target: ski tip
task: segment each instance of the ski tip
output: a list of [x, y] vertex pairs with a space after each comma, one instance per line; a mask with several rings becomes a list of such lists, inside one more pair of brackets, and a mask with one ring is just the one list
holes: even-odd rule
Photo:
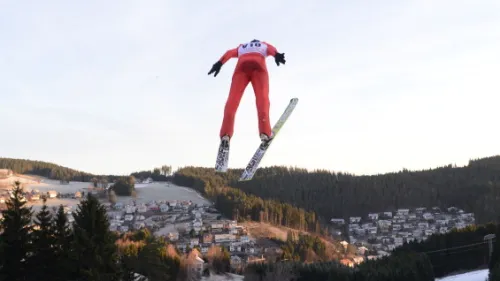
[[293, 98], [289, 101], [292, 102], [297, 102], [299, 99], [295, 97], [296, 98]]

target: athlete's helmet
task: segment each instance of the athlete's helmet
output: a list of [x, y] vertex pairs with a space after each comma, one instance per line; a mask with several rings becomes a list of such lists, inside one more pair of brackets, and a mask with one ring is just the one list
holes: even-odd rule
[[254, 39], [250, 42], [252, 43], [256, 42], [260, 42], [260, 40]]

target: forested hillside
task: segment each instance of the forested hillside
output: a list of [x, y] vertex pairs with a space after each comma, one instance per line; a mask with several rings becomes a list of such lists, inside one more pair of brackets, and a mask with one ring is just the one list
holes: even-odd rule
[[224, 174], [215, 174], [214, 169], [206, 168], [187, 167], [181, 169], [174, 175], [173, 180], [175, 184], [190, 187], [198, 191], [214, 202], [216, 208], [223, 214], [228, 217], [238, 220], [250, 220], [264, 222], [289, 227], [300, 230], [305, 230], [319, 233], [321, 231], [319, 222], [314, 212], [309, 212], [301, 208], [296, 207], [293, 203], [284, 203], [277, 200], [266, 200], [257, 196], [247, 193], [235, 188], [227, 187], [227, 184], [230, 180], [239, 176], [238, 171], [231, 170]]
[[429, 170], [415, 171], [404, 170], [399, 172], [369, 176], [361, 176], [323, 171], [308, 172], [304, 169], [280, 167], [260, 168], [252, 181], [244, 182], [236, 182], [242, 170], [230, 170], [227, 174], [217, 175], [212, 168], [188, 167], [179, 169], [174, 178], [177, 183], [192, 186], [202, 191], [204, 189], [202, 181], [207, 183], [205, 188], [211, 193], [216, 186], [229, 186], [244, 192], [248, 195], [254, 195], [263, 199], [281, 201], [306, 210], [315, 212], [324, 218], [343, 217], [358, 215], [364, 216], [369, 212], [379, 212], [398, 208], [427, 207], [439, 206], [443, 207], [456, 206], [475, 213], [477, 222], [482, 223], [495, 220], [500, 210], [500, 156], [471, 160], [466, 167], [455, 167], [451, 165]]
[[72, 169], [51, 163], [46, 162], [23, 159], [4, 158], [0, 158], [0, 169], [9, 169], [16, 173], [21, 174], [27, 174], [36, 175], [49, 178], [49, 179], [64, 180], [83, 181], [87, 182], [91, 180], [95, 175], [88, 173]]
[[[0, 158], [0, 169], [9, 169], [18, 174], [28, 174], [40, 176], [56, 180], [64, 180], [89, 182], [96, 178], [104, 179], [108, 182], [112, 182], [117, 179], [124, 176], [110, 175], [96, 175], [62, 166], [52, 163], [40, 161], [24, 159], [4, 158]], [[163, 166], [148, 170], [132, 173], [131, 175], [138, 179], [145, 179], [149, 177], [156, 181], [166, 181], [170, 179], [169, 175], [172, 173], [172, 167], [168, 165], [163, 165]]]

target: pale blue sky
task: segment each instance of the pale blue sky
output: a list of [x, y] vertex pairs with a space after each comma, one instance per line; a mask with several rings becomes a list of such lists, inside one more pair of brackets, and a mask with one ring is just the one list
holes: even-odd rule
[[[206, 75], [212, 64], [228, 49], [255, 38], [268, 41], [286, 54], [287, 64], [278, 68], [271, 57], [267, 59], [270, 76], [271, 123], [277, 120], [291, 97], [299, 97], [299, 104], [262, 162], [262, 166], [283, 165], [371, 174], [403, 169], [419, 169], [454, 163], [461, 166], [471, 158], [500, 154], [499, 106], [500, 102], [500, 1], [411, 0], [407, 1], [205, 1], [131, 0], [85, 1], [5, 1], [0, 1], [0, 115], [3, 130], [0, 139], [0, 156], [48, 161], [94, 173], [128, 174], [133, 171], [152, 168], [161, 164], [214, 166], [223, 110], [236, 60], [229, 61], [216, 78]], [[240, 105], [230, 155], [230, 167], [244, 167], [259, 144], [254, 93], [249, 85]]]

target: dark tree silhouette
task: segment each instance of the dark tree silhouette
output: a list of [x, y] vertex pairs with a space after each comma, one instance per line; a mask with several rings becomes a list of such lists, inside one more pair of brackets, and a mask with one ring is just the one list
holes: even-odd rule
[[3, 216], [2, 227], [3, 232], [0, 234], [1, 244], [2, 266], [0, 268], [0, 276], [1, 280], [28, 280], [30, 272], [27, 261], [29, 255], [32, 251], [33, 247], [30, 243], [31, 237], [30, 233], [32, 228], [30, 225], [33, 212], [31, 207], [26, 207], [26, 201], [23, 200], [22, 189], [20, 182], [16, 182], [15, 187], [12, 192], [12, 197], [6, 201], [7, 209], [2, 211]]

